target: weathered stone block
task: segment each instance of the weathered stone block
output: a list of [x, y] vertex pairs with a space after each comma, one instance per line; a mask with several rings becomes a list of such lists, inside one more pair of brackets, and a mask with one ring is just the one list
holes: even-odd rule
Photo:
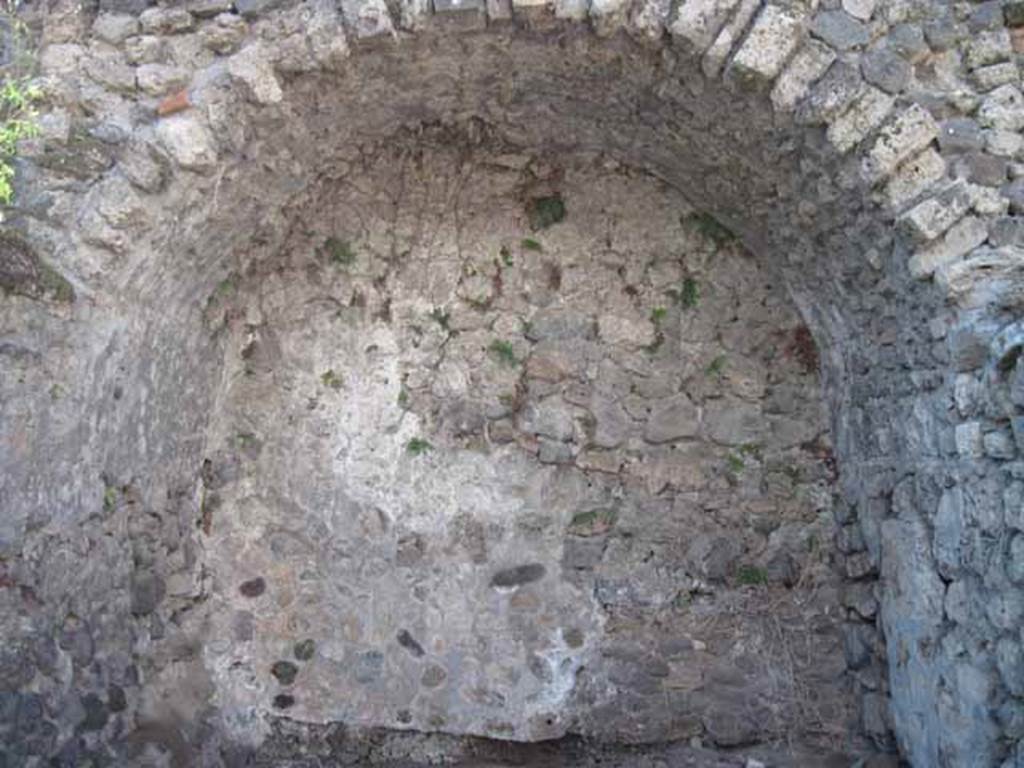
[[816, 15], [810, 25], [810, 31], [836, 50], [843, 51], [866, 45], [870, 38], [868, 28], [862, 22], [843, 11], [835, 10], [821, 12]]
[[188, 11], [182, 8], [150, 8], [142, 13], [138, 18], [144, 33], [158, 35], [176, 34], [191, 30], [194, 24], [194, 19]]
[[968, 28], [973, 32], [981, 32], [987, 30], [996, 30], [1004, 27], [1004, 18], [1000, 0], [982, 0], [973, 7], [967, 19]]
[[136, 86], [135, 72], [128, 66], [115, 59], [90, 59], [85, 67], [85, 71], [92, 80], [110, 90], [124, 93], [128, 93], [134, 90]]
[[247, 46], [227, 60], [227, 71], [234, 80], [242, 84], [253, 101], [262, 105], [279, 103], [283, 97], [283, 93], [265, 50], [258, 44]]
[[341, 11], [346, 27], [354, 40], [367, 42], [391, 39], [395, 32], [389, 9], [383, 0], [341, 0]]
[[874, 592], [874, 586], [865, 582], [855, 582], [844, 585], [842, 596], [842, 602], [844, 606], [854, 611], [862, 618], [866, 620], [872, 620], [877, 612], [878, 604]]
[[203, 172], [212, 169], [217, 161], [217, 152], [213, 137], [208, 129], [195, 114], [184, 113], [161, 119], [157, 125], [156, 136], [173, 161], [186, 170]]
[[1018, 632], [1024, 617], [1024, 590], [1000, 590], [993, 593], [985, 604], [985, 613], [992, 625], [1001, 630], [1011, 632]]
[[278, 8], [283, 4], [283, 0], [235, 0], [234, 5], [239, 14], [245, 19], [249, 20], [253, 20]]
[[229, 13], [233, 10], [234, 4], [231, 0], [192, 0], [186, 4], [185, 9], [196, 18], [203, 19], [213, 18], [221, 14]]
[[994, 247], [1013, 246], [1024, 246], [1024, 219], [1013, 216], [1003, 216], [991, 222], [989, 230], [989, 241]]
[[127, 39], [123, 45], [125, 58], [128, 63], [136, 65], [151, 63], [163, 63], [167, 56], [167, 46], [164, 38], [154, 35], [139, 35]]
[[680, 394], [656, 405], [650, 415], [644, 433], [645, 440], [652, 443], [663, 443], [696, 436], [700, 429], [700, 413], [698, 409], [685, 394]]
[[601, 562], [606, 546], [606, 540], [602, 538], [583, 538], [571, 536], [566, 538], [563, 544], [563, 553], [562, 566], [567, 569], [574, 570], [584, 570], [593, 569]]
[[964, 184], [957, 184], [918, 204], [900, 218], [900, 224], [919, 244], [933, 240], [943, 234], [967, 213], [969, 202]]
[[1004, 158], [980, 152], [970, 152], [955, 160], [954, 166], [958, 176], [978, 185], [982, 185], [990, 187], [999, 187], [1006, 183], [1008, 178], [1008, 161]]
[[847, 623], [842, 626], [843, 655], [848, 668], [852, 670], [862, 669], [869, 664], [874, 656], [874, 629], [862, 623]]
[[808, 40], [794, 56], [775, 84], [771, 93], [772, 103], [778, 111], [790, 111], [796, 108], [797, 103], [808, 93], [812, 84], [826, 72], [835, 59], [835, 52], [827, 46], [817, 41]]
[[1015, 63], [1005, 62], [1003, 63], [990, 65], [976, 69], [971, 74], [971, 78], [979, 92], [987, 92], [1006, 84], [1018, 83], [1020, 79], [1019, 67]]
[[884, 738], [891, 730], [891, 719], [889, 713], [889, 700], [881, 694], [869, 693], [862, 698], [861, 711], [861, 723], [866, 734], [878, 738]]
[[433, 8], [435, 16], [435, 21], [446, 24], [453, 24], [461, 28], [482, 28], [486, 23], [486, 6], [484, 0], [433, 0]]
[[1015, 583], [1019, 584], [1024, 583], [1024, 534], [1018, 533], [1011, 538], [1006, 567], [1007, 576]]
[[896, 211], [922, 194], [946, 176], [946, 163], [934, 148], [929, 148], [920, 154], [904, 162], [890, 178], [885, 188], [885, 201], [890, 210]]
[[842, 0], [842, 7], [844, 11], [853, 17], [862, 21], [866, 21], [870, 20], [875, 10], [877, 0]]
[[944, 236], [929, 246], [915, 253], [908, 263], [909, 270], [915, 278], [922, 279], [929, 277], [939, 268], [960, 258], [984, 243], [988, 236], [987, 222], [976, 216], [967, 216], [948, 230]]
[[864, 94], [830, 124], [827, 130], [827, 138], [842, 153], [848, 152], [868, 136], [870, 132], [880, 125], [892, 109], [895, 101], [893, 97], [875, 88], [868, 88]]
[[95, 37], [113, 45], [119, 45], [127, 38], [137, 33], [140, 27], [138, 19], [134, 16], [125, 14], [101, 13], [93, 23], [92, 32]]
[[750, 86], [766, 85], [775, 80], [782, 70], [783, 66], [802, 41], [804, 33], [804, 19], [792, 11], [773, 5], [767, 5], [761, 10], [744, 42], [731, 61], [729, 68], [732, 77], [742, 84]]
[[660, 42], [665, 34], [669, 24], [673, 5], [669, 0], [645, 0], [629, 12], [629, 28], [639, 34], [642, 38], [652, 42]]
[[969, 69], [974, 69], [1008, 60], [1013, 53], [1008, 32], [1005, 28], [991, 31], [982, 32], [971, 39], [965, 47], [965, 61]]
[[1020, 157], [1024, 148], [1024, 136], [1015, 132], [1000, 130], [989, 130], [984, 133], [985, 143], [985, 150], [989, 153], [1000, 157], [1013, 158]]
[[[500, 24], [510, 23], [513, 17], [512, 12], [512, 4], [511, 0], [486, 0], [486, 6], [488, 19], [489, 23]], [[567, 8], [563, 10], [572, 9], [571, 13], [578, 13], [576, 9], [580, 4], [580, 0], [565, 0]], [[556, 1], [556, 13], [560, 4]]]
[[1016, 452], [1013, 437], [1009, 431], [993, 431], [985, 434], [983, 439], [984, 451], [985, 455], [998, 460], [1009, 460], [1015, 458]]
[[724, 26], [716, 37], [713, 44], [709, 47], [702, 59], [702, 71], [709, 77], [715, 78], [719, 76], [726, 64], [728, 57], [748, 27], [760, 5], [759, 0], [742, 0], [731, 18]]
[[982, 149], [984, 145], [984, 139], [981, 128], [975, 120], [968, 118], [953, 118], [942, 122], [938, 137], [939, 145], [943, 152], [952, 152], [975, 151]]
[[861, 533], [860, 528], [857, 524], [841, 526], [836, 533], [836, 546], [838, 550], [844, 554], [853, 554], [857, 552], [864, 551], [865, 545], [863, 537]]
[[540, 310], [533, 316], [528, 327], [525, 332], [526, 337], [532, 341], [579, 339], [593, 339], [596, 335], [596, 326], [592, 318], [582, 313], [558, 308]]
[[962, 458], [979, 458], [984, 455], [983, 443], [981, 426], [979, 422], [968, 422], [956, 426], [955, 430], [957, 451]]
[[710, 439], [719, 444], [738, 446], [756, 444], [762, 441], [767, 431], [760, 405], [743, 401], [726, 398], [721, 400], [711, 402], [705, 412], [703, 420], [705, 428]]
[[923, 30], [918, 24], [910, 23], [900, 23], [891, 28], [886, 39], [886, 44], [896, 52], [912, 63], [922, 62], [930, 53], [928, 45], [925, 40]]
[[927, 527], [921, 521], [888, 519], [882, 522], [883, 568], [883, 578], [892, 586], [883, 599], [883, 614], [887, 628], [905, 622], [915, 622], [919, 628], [936, 627], [941, 624], [944, 613], [945, 586], [936, 571], [932, 561], [932, 547]]
[[144, 92], [154, 96], [158, 96], [182, 89], [188, 84], [191, 75], [183, 68], [159, 64], [144, 64], [136, 69], [136, 75], [139, 88]]
[[689, 2], [679, 4], [675, 16], [670, 25], [669, 30], [674, 39], [681, 42], [687, 48], [701, 55], [708, 49], [740, 0], [693, 0]]
[[935, 52], [942, 52], [950, 50], [963, 40], [967, 33], [966, 28], [955, 20], [950, 13], [939, 18], [927, 20], [923, 26], [923, 31], [928, 44]]
[[913, 74], [913, 69], [908, 61], [890, 48], [883, 46], [870, 51], [863, 56], [861, 62], [862, 72], [866, 81], [889, 93], [898, 93], [906, 88]]
[[900, 163], [927, 147], [939, 135], [938, 126], [932, 116], [918, 105], [913, 105], [885, 126], [863, 162], [863, 174], [870, 181], [876, 182], [892, 174]]
[[1024, 96], [1016, 85], [1004, 85], [991, 92], [984, 100], [978, 110], [977, 119], [982, 126], [1007, 131], [1020, 131], [1024, 126]]
[[572, 438], [574, 431], [574, 423], [571, 415], [562, 402], [557, 398], [536, 404], [532, 403], [522, 410], [518, 417], [518, 423], [519, 429], [530, 434], [546, 437], [558, 441], [566, 441]]
[[142, 616], [152, 613], [163, 599], [166, 592], [165, 583], [159, 574], [151, 572], [139, 572], [133, 578], [131, 588], [131, 610], [134, 615]]

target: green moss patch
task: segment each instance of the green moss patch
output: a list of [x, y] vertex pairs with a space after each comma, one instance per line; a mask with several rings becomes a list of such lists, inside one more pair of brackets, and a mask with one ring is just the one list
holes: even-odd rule
[[0, 232], [0, 289], [9, 294], [20, 295], [30, 299], [47, 300], [68, 303], [74, 301], [74, 291], [70, 283], [54, 269], [44, 262], [30, 245], [19, 235], [12, 231]]
[[710, 213], [703, 212], [689, 214], [683, 217], [682, 223], [696, 231], [703, 236], [711, 240], [718, 246], [722, 246], [737, 239], [736, 235]]
[[347, 240], [330, 236], [325, 242], [322, 251], [326, 260], [330, 263], [341, 266], [348, 266], [354, 263], [357, 257], [356, 253], [351, 243]]
[[566, 216], [566, 207], [561, 196], [557, 193], [550, 196], [532, 198], [527, 205], [527, 216], [531, 230], [536, 231], [546, 229], [564, 220]]
[[601, 509], [582, 512], [575, 515], [572, 519], [569, 526], [569, 533], [578, 536], [593, 536], [605, 534], [612, 529], [617, 519], [617, 511], [613, 509]]

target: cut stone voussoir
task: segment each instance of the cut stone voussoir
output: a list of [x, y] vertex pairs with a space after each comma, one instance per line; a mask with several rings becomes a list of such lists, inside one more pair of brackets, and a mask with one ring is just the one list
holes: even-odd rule
[[794, 11], [775, 5], [767, 5], [762, 8], [745, 40], [730, 63], [730, 73], [740, 84], [767, 87], [774, 81], [793, 52], [797, 49], [805, 34], [804, 19]]

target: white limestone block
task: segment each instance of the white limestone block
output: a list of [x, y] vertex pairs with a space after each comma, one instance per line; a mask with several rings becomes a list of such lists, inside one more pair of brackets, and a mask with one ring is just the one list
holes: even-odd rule
[[232, 78], [244, 84], [247, 88], [250, 96], [257, 104], [278, 104], [284, 96], [272, 66], [267, 52], [257, 43], [245, 47], [227, 60], [227, 71]]
[[827, 130], [827, 137], [836, 149], [844, 154], [850, 151], [884, 120], [891, 111], [895, 102], [895, 97], [876, 88], [868, 88], [865, 93], [831, 123]]
[[946, 163], [934, 148], [929, 148], [903, 163], [889, 180], [885, 188], [884, 197], [885, 204], [892, 211], [896, 211], [923, 193], [927, 189], [945, 176], [947, 168]]
[[865, 21], [870, 20], [874, 12], [876, 5], [876, 0], [843, 0], [842, 7], [844, 11], [855, 18]]
[[670, 0], [643, 0], [630, 18], [630, 27], [649, 40], [656, 41], [661, 39], [668, 23], [672, 5]]
[[625, 22], [627, 12], [630, 6], [630, 0], [591, 0], [590, 7], [590, 15], [593, 22], [595, 32], [601, 36], [609, 36], [618, 30]]
[[554, 13], [556, 18], [577, 21], [582, 21], [587, 18], [590, 4], [590, 0], [555, 0], [554, 5]]
[[976, 216], [968, 216], [954, 226], [939, 240], [918, 252], [909, 260], [908, 267], [912, 275], [918, 279], [927, 279], [938, 269], [959, 259], [985, 242], [988, 233], [986, 221]]
[[777, 81], [771, 93], [771, 99], [776, 111], [792, 111], [800, 100], [806, 95], [810, 88], [828, 69], [836, 58], [835, 52], [825, 44], [815, 40], [808, 40], [802, 48], [798, 51]]
[[350, 32], [356, 39], [368, 39], [391, 36], [395, 34], [394, 28], [388, 8], [384, 0], [341, 0], [341, 8], [343, 17]]
[[170, 156], [180, 167], [191, 170], [201, 171], [210, 169], [217, 162], [217, 152], [212, 134], [195, 112], [184, 112], [161, 119], [156, 126], [156, 134], [161, 144]]
[[875, 183], [891, 175], [903, 161], [921, 151], [931, 143], [938, 135], [938, 125], [932, 116], [920, 105], [914, 104], [884, 127], [863, 162], [862, 171], [865, 178]]
[[735, 77], [742, 82], [772, 82], [780, 73], [785, 63], [801, 42], [805, 33], [804, 18], [785, 8], [770, 5], [763, 8], [746, 39], [732, 60], [730, 68]]
[[700, 54], [704, 53], [711, 45], [732, 11], [738, 4], [740, 0], [687, 0], [680, 4], [670, 28], [670, 32], [675, 39], [683, 41], [687, 47]]
[[1006, 131], [1021, 131], [1024, 127], [1024, 97], [1018, 87], [1009, 84], [1001, 86], [990, 93], [982, 103], [978, 110], [977, 119], [982, 126]]
[[759, 0], [741, 0], [739, 7], [727, 24], [723, 27], [702, 59], [702, 71], [709, 77], [718, 77], [724, 68], [730, 54], [747, 29], [760, 6]]
[[899, 219], [900, 226], [919, 242], [925, 243], [936, 239], [949, 229], [966, 214], [969, 208], [969, 200], [963, 185], [959, 184], [916, 205]]

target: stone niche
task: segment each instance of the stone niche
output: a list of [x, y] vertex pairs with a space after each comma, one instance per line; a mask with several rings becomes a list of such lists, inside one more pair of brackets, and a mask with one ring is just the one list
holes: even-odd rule
[[599, 155], [545, 157], [467, 142], [440, 129], [362, 149], [359, 168], [327, 169], [286, 212], [291, 232], [280, 250], [221, 283], [203, 312], [209, 333], [224, 339], [225, 359], [203, 472], [202, 541], [212, 594], [202, 653], [224, 718], [246, 730], [253, 710], [306, 722], [437, 731], [519, 741], [553, 739], [570, 732], [609, 742], [649, 743], [703, 736], [724, 747], [788, 738], [823, 749], [843, 743], [855, 708], [845, 685], [836, 575], [831, 565], [833, 462], [818, 382], [816, 348], [779, 281], [720, 224], [666, 185]]

